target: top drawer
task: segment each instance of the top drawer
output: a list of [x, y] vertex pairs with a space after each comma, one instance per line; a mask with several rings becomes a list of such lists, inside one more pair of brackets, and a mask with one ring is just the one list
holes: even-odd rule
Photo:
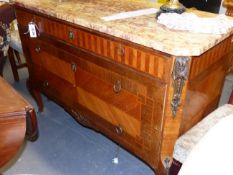
[[83, 29], [76, 26], [74, 27], [71, 25], [63, 23], [57, 20], [52, 20], [48, 18], [42, 16], [29, 14], [18, 9], [17, 14], [19, 24], [24, 26], [28, 24], [30, 21], [34, 21], [37, 25], [40, 32], [54, 37], [59, 40], [65, 41], [65, 42], [73, 45], [79, 48], [85, 49], [86, 51], [91, 52], [95, 54], [110, 60], [123, 64], [140, 71], [151, 75], [158, 78], [167, 81], [170, 77], [170, 70], [166, 68], [170, 68], [172, 64], [172, 60], [169, 55], [158, 53], [160, 52], [153, 52], [148, 49], [139, 47], [132, 44], [123, 40], [119, 40], [114, 37], [109, 37], [105, 35], [102, 36], [98, 34]]
[[36, 65], [43, 68], [44, 69], [57, 76], [74, 86], [76, 85], [75, 76], [76, 78], [76, 66], [75, 59], [67, 52], [60, 49], [60, 50], [55, 47], [52, 45], [44, 42], [38, 39], [34, 39], [36, 40], [30, 40], [30, 44], [29, 49], [31, 56], [31, 61]]
[[33, 15], [24, 11], [17, 9], [16, 13], [17, 15], [18, 24], [22, 27], [27, 27], [27, 25], [31, 22], [35, 22], [37, 26], [39, 31], [37, 32], [41, 33], [45, 33], [49, 35], [53, 36], [60, 40], [62, 40], [71, 44], [73, 44], [77, 43], [78, 38], [77, 37], [77, 30], [74, 28], [64, 24], [54, 21], [48, 19], [37, 15]]
[[69, 26], [55, 21], [51, 21], [51, 20], [38, 16], [36, 16], [35, 19], [39, 29], [41, 33], [45, 33], [55, 37], [58, 39], [62, 40], [68, 43], [76, 45], [75, 44], [77, 43], [78, 39], [77, 34], [77, 30], [74, 28]]

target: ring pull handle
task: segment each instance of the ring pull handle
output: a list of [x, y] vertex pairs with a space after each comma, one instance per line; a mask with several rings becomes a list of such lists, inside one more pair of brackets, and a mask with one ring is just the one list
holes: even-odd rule
[[75, 36], [73, 32], [74, 31], [69, 31], [68, 34], [68, 36], [70, 40], [74, 40]]
[[117, 49], [117, 54], [120, 56], [124, 56], [125, 54], [125, 50], [123, 46], [121, 45], [119, 45]]
[[44, 89], [45, 88], [49, 86], [49, 82], [48, 81], [44, 81], [43, 84]]
[[115, 127], [115, 130], [118, 135], [121, 135], [123, 132], [123, 127], [122, 129], [121, 125], [119, 125]]
[[115, 93], [119, 93], [120, 92], [122, 88], [121, 82], [122, 81], [119, 80], [115, 81], [115, 82], [113, 86], [113, 90]]
[[40, 54], [41, 48], [38, 44], [35, 49], [35, 50], [38, 54], [39, 52]]

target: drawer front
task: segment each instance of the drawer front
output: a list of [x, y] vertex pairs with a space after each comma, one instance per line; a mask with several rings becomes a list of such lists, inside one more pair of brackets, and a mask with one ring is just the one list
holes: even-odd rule
[[[141, 133], [141, 103], [138, 96], [127, 90], [123, 87], [126, 85], [126, 78], [106, 70], [91, 63], [85, 62], [86, 70], [85, 67], [79, 66], [77, 68], [77, 102], [81, 105], [86, 108], [99, 117], [114, 126], [114, 132], [118, 132], [120, 130], [135, 138], [140, 137]], [[97, 73], [95, 75], [95, 69], [98, 69]]]
[[75, 100], [72, 98], [76, 96], [76, 91], [75, 87], [71, 84], [66, 81], [65, 81], [59, 77], [56, 76], [47, 70], [43, 68], [33, 65], [34, 72], [33, 73], [33, 77], [34, 85], [38, 87], [40, 90], [51, 98], [56, 98], [54, 99], [66, 106], [73, 106]]
[[68, 43], [76, 45], [75, 44], [77, 43], [78, 39], [77, 33], [77, 29], [76, 29], [72, 27], [61, 23], [56, 21], [49, 20], [49, 19], [38, 16], [35, 16], [35, 20], [41, 33], [45, 33], [52, 36], [58, 38], [56, 39], [62, 40]]
[[[76, 107], [73, 109], [81, 113], [82, 116], [74, 114], [81, 123], [97, 130], [105, 134], [118, 143], [137, 154], [147, 161], [151, 161], [150, 155], [156, 155], [158, 153], [161, 124], [162, 106], [163, 99], [161, 94], [164, 94], [164, 88], [159, 86], [155, 86], [156, 82], [154, 82], [155, 94], [151, 93], [151, 87], [149, 83], [133, 79], [126, 77], [124, 73], [117, 73], [113, 71], [108, 67], [97, 65], [95, 63], [84, 60], [79, 60], [77, 68], [77, 82], [76, 91], [77, 89]], [[158, 159], [153, 159], [154, 161]]]
[[120, 90], [120, 92], [116, 93], [120, 88], [119, 81], [114, 84], [107, 83], [90, 74], [86, 72], [80, 68], [78, 68], [78, 75], [77, 100], [80, 104], [88, 109], [103, 119], [115, 126], [117, 131], [118, 128], [132, 136], [136, 137], [140, 136], [141, 108], [140, 102], [138, 101], [137, 97], [129, 93], [124, 90]]
[[160, 53], [152, 52], [148, 49], [148, 50], [137, 47], [135, 47], [131, 44], [123, 41], [117, 41], [101, 36], [82, 30], [78, 30], [78, 40], [77, 46], [91, 52], [95, 54], [120, 63], [126, 65], [130, 67], [149, 74], [160, 79], [164, 80], [169, 77], [165, 75], [169, 73], [169, 69], [165, 69], [172, 64], [172, 60], [169, 56], [163, 55], [158, 54]]
[[33, 63], [44, 68], [46, 70], [50, 72], [64, 80], [70, 83], [71, 83], [74, 87], [76, 83], [75, 81], [76, 67], [76, 63], [74, 62], [70, 59], [66, 59], [67, 55], [67, 53], [61, 50], [59, 50], [55, 47], [45, 43], [39, 40], [31, 40], [30, 51], [32, 56], [31, 58]]
[[[73, 44], [77, 43], [78, 38], [77, 35], [77, 30], [74, 28], [70, 26], [63, 24], [59, 22], [53, 21], [43, 17], [29, 13], [19, 9], [17, 9], [16, 12], [18, 23], [20, 26], [21, 27], [26, 28], [29, 23], [30, 22], [34, 22], [37, 26], [38, 34], [44, 33], [52, 36], [60, 40]], [[30, 34], [25, 29], [24, 33], [29, 35]]]
[[[39, 29], [40, 33], [44, 33], [66, 42], [75, 46], [86, 50], [95, 54], [120, 63], [141, 71], [149, 74], [153, 76], [166, 81], [170, 78], [169, 69], [166, 68], [172, 66], [172, 60], [170, 56], [152, 51], [149, 49], [144, 48], [140, 48], [129, 43], [125, 42], [121, 40], [114, 40], [107, 37], [98, 35], [77, 27], [73, 27], [70, 25], [61, 22], [36, 15], [34, 15], [33, 18]], [[27, 22], [33, 16], [27, 13], [23, 13], [19, 10], [17, 10], [18, 17], [19, 16], [26, 16]], [[19, 19], [19, 23], [25, 24], [25, 20], [21, 17]]]

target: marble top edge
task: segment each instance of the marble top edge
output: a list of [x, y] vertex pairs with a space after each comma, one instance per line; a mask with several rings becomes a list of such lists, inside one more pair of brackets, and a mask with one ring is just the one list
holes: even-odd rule
[[[124, 1], [120, 0], [116, 1], [104, 0], [100, 1], [92, 0], [82, 1], [84, 0], [64, 0], [64, 3], [59, 3], [58, 0], [36, 0], [32, 1], [22, 0], [12, 0], [12, 2], [22, 7], [54, 17], [78, 25], [126, 40], [175, 56], [199, 56], [232, 34], [232, 31], [222, 35], [192, 33], [183, 31], [176, 31], [168, 29], [156, 22], [154, 14], [112, 21], [107, 22], [101, 19], [101, 17], [110, 15], [124, 11], [130, 11], [148, 8], [159, 8], [159, 4], [153, 3], [149, 3], [143, 0], [142, 1], [136, 0], [126, 0]], [[212, 16], [214, 14], [197, 11], [197, 13], [201, 15]], [[113, 1], [116, 2], [114, 7], [109, 7], [108, 4]]]

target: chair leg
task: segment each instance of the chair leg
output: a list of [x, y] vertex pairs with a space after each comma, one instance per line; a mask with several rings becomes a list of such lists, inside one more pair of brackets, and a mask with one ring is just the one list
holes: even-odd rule
[[228, 102], [229, 104], [233, 104], [233, 89], [232, 92]]
[[22, 63], [22, 62], [19, 52], [17, 50], [13, 50], [14, 54], [16, 57], [18, 63], [17, 68], [18, 69], [22, 68], [27, 67], [27, 63]]
[[18, 82], [19, 81], [19, 77], [17, 69], [17, 67], [14, 56], [14, 52], [12, 48], [10, 47], [9, 46], [8, 54], [10, 63], [14, 78], [14, 80]]
[[3, 76], [3, 70], [6, 58], [5, 56], [1, 56], [0, 54], [0, 76]]
[[18, 51], [14, 50], [14, 53], [19, 64], [21, 64], [21, 59]]

